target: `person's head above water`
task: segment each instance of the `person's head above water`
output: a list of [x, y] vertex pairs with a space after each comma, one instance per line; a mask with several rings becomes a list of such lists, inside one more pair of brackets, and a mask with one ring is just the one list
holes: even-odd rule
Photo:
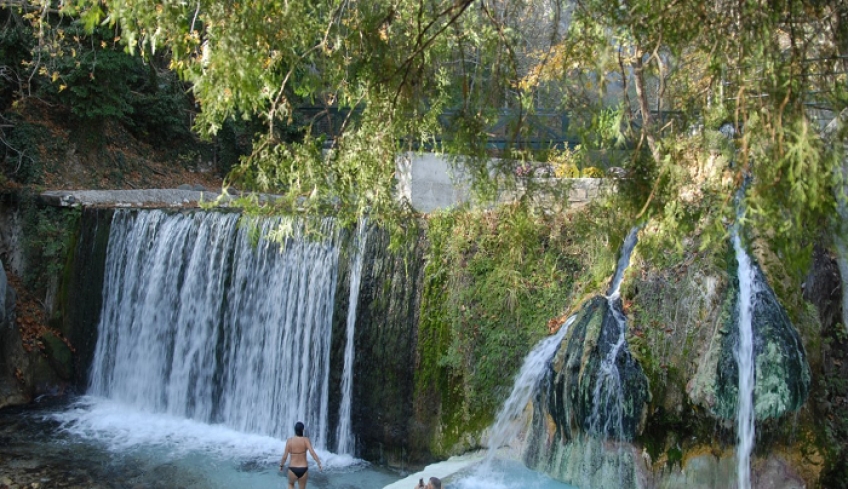
[[431, 477], [429, 480], [429, 485], [434, 489], [441, 489], [442, 485], [440, 479], [436, 477]]
[[304, 424], [301, 422], [297, 422], [295, 425], [294, 429], [296, 436], [300, 436], [300, 437], [304, 436]]

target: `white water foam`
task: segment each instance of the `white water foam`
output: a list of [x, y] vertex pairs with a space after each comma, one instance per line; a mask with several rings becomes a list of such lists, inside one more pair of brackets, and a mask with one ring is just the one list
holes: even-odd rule
[[754, 392], [755, 380], [753, 335], [752, 320], [754, 300], [756, 293], [755, 272], [749, 256], [745, 251], [735, 229], [732, 237], [738, 263], [739, 293], [739, 338], [735, 354], [738, 366], [738, 397], [737, 430], [738, 443], [737, 448], [737, 479], [738, 489], [751, 489], [751, 454], [753, 449], [755, 437], [754, 408]]
[[[265, 489], [273, 487], [286, 487], [286, 472], [280, 470], [278, 465], [286, 441], [274, 437], [243, 433], [222, 425], [212, 425], [176, 416], [148, 413], [119, 402], [87, 395], [63, 410], [46, 416], [60, 423], [59, 429], [72, 436], [71, 442], [76, 443], [75, 438], [85, 440], [89, 451], [103, 450], [114, 455], [103, 458], [110, 464], [127, 464], [137, 468], [129, 472], [155, 477], [165, 467], [173, 485], [194, 489]], [[310, 487], [316, 489], [372, 489], [383, 486], [397, 480], [399, 476], [347, 455], [337, 455], [316, 447], [316, 451], [323, 463], [323, 472], [310, 460]]]
[[337, 447], [337, 453], [354, 455], [355, 445], [351, 424], [351, 414], [353, 385], [354, 337], [362, 271], [367, 237], [367, 220], [363, 219], [360, 223], [353, 248], [355, 252], [352, 262], [350, 274], [350, 290], [346, 329], [346, 341], [343, 373], [341, 385], [342, 399], [339, 410], [339, 421], [337, 435], [338, 442]]
[[[114, 452], [126, 452], [155, 449], [163, 451], [172, 457], [183, 456], [193, 453], [201, 453], [221, 459], [234, 460], [249, 460], [271, 464], [278, 463], [285, 446], [285, 440], [269, 436], [240, 432], [223, 425], [209, 424], [176, 416], [145, 412], [117, 401], [90, 396], [85, 396], [64, 411], [55, 413], [49, 416], [61, 423], [61, 429], [73, 435], [100, 443], [107, 449]], [[347, 455], [337, 455], [316, 447], [316, 451], [326, 468], [342, 468], [363, 463]]]

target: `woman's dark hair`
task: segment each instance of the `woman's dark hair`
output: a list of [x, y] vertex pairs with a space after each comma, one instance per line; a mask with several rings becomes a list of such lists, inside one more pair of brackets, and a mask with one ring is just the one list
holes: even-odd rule
[[301, 437], [303, 436], [304, 428], [304, 424], [301, 422], [297, 422], [294, 428], [296, 436], [300, 436]]

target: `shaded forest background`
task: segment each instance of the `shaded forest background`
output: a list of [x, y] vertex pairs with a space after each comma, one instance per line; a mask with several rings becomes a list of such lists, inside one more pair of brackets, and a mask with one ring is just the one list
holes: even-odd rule
[[232, 119], [224, 123], [219, 135], [202, 141], [191, 128], [198, 111], [189, 86], [168, 68], [169, 58], [165, 53], [143, 57], [128, 54], [113, 29], [101, 26], [88, 35], [80, 23], [57, 15], [47, 23], [56, 29], [46, 34], [50, 38], [51, 48], [43, 51], [36, 46], [39, 36], [33, 32], [33, 21], [25, 8], [0, 6], [0, 169], [0, 189], [81, 189], [174, 188], [182, 184], [201, 185], [208, 189], [220, 188], [223, 177], [242, 155], [249, 152], [255, 128], [250, 121]]

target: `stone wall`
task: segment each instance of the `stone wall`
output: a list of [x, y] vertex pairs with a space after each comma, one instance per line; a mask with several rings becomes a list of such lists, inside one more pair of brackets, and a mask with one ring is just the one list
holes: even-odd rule
[[[406, 153], [398, 158], [399, 197], [407, 200], [416, 211], [427, 213], [456, 206], [469, 202], [471, 197], [469, 176], [453, 167], [446, 156], [430, 153]], [[504, 190], [499, 197], [499, 201], [506, 202], [518, 198], [531, 186], [541, 190], [538, 204], [552, 210], [583, 205], [597, 197], [604, 191], [612, 188], [612, 182], [608, 179], [586, 178], [559, 179], [555, 178], [528, 178], [515, 190]], [[559, 195], [556, 187], [565, 182], [566, 195]]]
[[[71, 242], [65, 243], [68, 254], [28, 253], [27, 247], [45, 246], [42, 237], [32, 235], [40, 230], [30, 217], [39, 209], [38, 202], [7, 197], [0, 205], [0, 407], [25, 404], [43, 396], [63, 395], [69, 388], [83, 387], [87, 360], [91, 348], [87, 339], [95, 325], [100, 306], [94, 303], [102, 296], [96, 262], [100, 260], [101, 278], [109, 222], [98, 221], [96, 216], [110, 214], [103, 210], [87, 210], [82, 214], [88, 217], [81, 233], [76, 227], [77, 219], [54, 221], [53, 226], [62, 226]], [[66, 212], [59, 209], [60, 218]], [[91, 236], [101, 236], [99, 242]], [[39, 263], [32, 257], [41, 257]], [[12, 283], [20, 289], [14, 291]], [[61, 236], [52, 239], [65, 239]]]
[[22, 224], [21, 223], [22, 218], [16, 202], [11, 196], [7, 195], [0, 198], [0, 259], [3, 259], [5, 266], [8, 271], [22, 277], [23, 272], [26, 267], [24, 254]]

